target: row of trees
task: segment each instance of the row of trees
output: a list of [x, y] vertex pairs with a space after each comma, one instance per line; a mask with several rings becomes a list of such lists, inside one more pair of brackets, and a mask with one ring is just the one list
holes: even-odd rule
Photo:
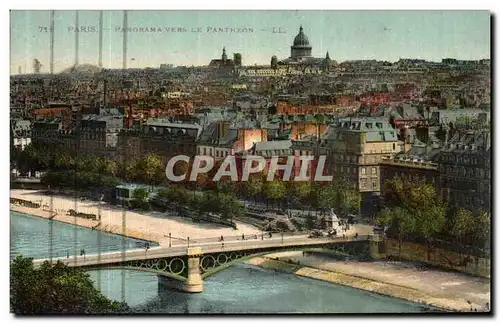
[[220, 214], [222, 218], [226, 219], [240, 216], [244, 214], [244, 205], [237, 199], [235, 195], [230, 192], [220, 190], [216, 190], [205, 192], [202, 194], [191, 193], [182, 186], [176, 185], [172, 185], [162, 189], [158, 192], [158, 196], [178, 205], [187, 205], [201, 217], [209, 213], [213, 213]]
[[43, 176], [41, 180], [42, 184], [55, 188], [65, 188], [69, 187], [75, 189], [103, 189], [105, 190], [114, 189], [119, 182], [115, 176], [105, 175], [85, 170], [82, 171], [68, 170], [66, 171], [50, 171]]
[[478, 211], [473, 212], [469, 210], [450, 208], [438, 199], [434, 187], [430, 184], [424, 182], [408, 183], [399, 178], [395, 178], [386, 182], [386, 190], [384, 196], [384, 207], [377, 219], [378, 223], [387, 226], [389, 235], [397, 236], [400, 242], [406, 237], [423, 238], [430, 246], [436, 239], [473, 246], [482, 249], [489, 245], [490, 231], [490, 217], [488, 212]]
[[128, 309], [127, 304], [109, 300], [95, 288], [89, 275], [82, 270], [68, 267], [60, 262], [52, 266], [47, 261], [35, 270], [32, 259], [18, 256], [10, 264], [10, 309], [14, 314], [23, 315], [48, 314], [100, 314], [125, 313]]
[[339, 179], [333, 182], [322, 182], [314, 183], [308, 182], [282, 181], [278, 179], [271, 181], [267, 181], [267, 174], [250, 176], [248, 181], [234, 182], [227, 180], [222, 180], [215, 183], [210, 181], [212, 174], [200, 174], [196, 183], [184, 182], [185, 187], [204, 190], [209, 189], [223, 193], [231, 192], [243, 199], [264, 202], [269, 206], [285, 209], [294, 204], [297, 208], [306, 205], [316, 209], [328, 209], [333, 208], [339, 214], [355, 213], [359, 211], [361, 200], [361, 196], [354, 186], [344, 179]]
[[[187, 189], [196, 190], [208, 190], [220, 193], [230, 193], [244, 199], [263, 202], [274, 207], [285, 208], [289, 207], [292, 201], [297, 205], [307, 205], [316, 209], [333, 208], [340, 214], [345, 214], [358, 211], [360, 206], [360, 195], [354, 187], [344, 180], [328, 183], [270, 181], [266, 180], [267, 174], [251, 176], [249, 180], [244, 182], [232, 182], [223, 178], [216, 183], [211, 180], [220, 166], [218, 163], [208, 174], [199, 174], [196, 182], [186, 181], [179, 183], [168, 183], [163, 162], [159, 156], [152, 154], [147, 155], [141, 158], [131, 158], [121, 163], [113, 159], [93, 156], [72, 155], [65, 152], [57, 152], [50, 155], [35, 150], [32, 146], [27, 146], [24, 151], [13, 154], [19, 169], [23, 171], [34, 170], [50, 170], [42, 181], [50, 186], [82, 187], [96, 187], [109, 188], [117, 184], [119, 179], [152, 185], [169, 184], [181, 185]], [[173, 171], [176, 175], [187, 173], [186, 179], [190, 176], [189, 164], [178, 162]]]
[[14, 150], [11, 154], [12, 161], [16, 164], [18, 169], [23, 173], [31, 171], [66, 171], [87, 172], [121, 178], [130, 181], [136, 181], [152, 185], [159, 184], [166, 180], [164, 165], [160, 157], [156, 155], [152, 154], [139, 158], [132, 158], [121, 163], [114, 159], [94, 156], [80, 155], [76, 155], [65, 152], [55, 152], [51, 154], [38, 151], [31, 145], [26, 147], [23, 151]]
[[74, 155], [64, 152], [49, 153], [35, 149], [32, 145], [28, 145], [23, 151], [15, 149], [11, 151], [11, 164], [15, 164], [21, 173], [26, 173], [30, 171], [44, 171], [51, 170], [64, 171], [68, 170], [79, 171], [85, 171], [113, 176], [117, 174], [119, 167], [118, 163], [112, 159], [96, 157], [92, 156]]

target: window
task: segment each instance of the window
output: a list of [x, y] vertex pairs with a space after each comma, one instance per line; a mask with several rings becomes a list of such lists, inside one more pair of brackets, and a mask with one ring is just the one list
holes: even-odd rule
[[376, 167], [372, 167], [372, 172], [371, 173], [373, 174], [377, 174], [377, 168]]
[[367, 181], [365, 178], [362, 178], [360, 183], [361, 189], [366, 189]]
[[361, 170], [361, 174], [364, 175], [366, 174], [366, 170], [365, 167], [362, 167]]
[[393, 150], [397, 149], [396, 148], [396, 144], [394, 142], [393, 144]]
[[372, 188], [375, 189], [377, 188], [377, 180], [376, 179], [372, 179]]

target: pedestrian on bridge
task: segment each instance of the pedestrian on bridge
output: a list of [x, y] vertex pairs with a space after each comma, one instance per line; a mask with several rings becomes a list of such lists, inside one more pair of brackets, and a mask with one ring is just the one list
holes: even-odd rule
[[242, 235], [242, 240], [245, 240], [245, 236], [243, 232]]

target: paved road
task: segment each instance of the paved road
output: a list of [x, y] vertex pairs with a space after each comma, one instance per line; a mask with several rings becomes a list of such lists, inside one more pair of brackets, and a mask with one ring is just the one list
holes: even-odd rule
[[[261, 248], [284, 247], [290, 246], [315, 245], [327, 243], [352, 241], [355, 237], [319, 238], [309, 238], [305, 235], [299, 236], [283, 236], [283, 240], [280, 234], [275, 234], [272, 238], [268, 238], [263, 240], [255, 239], [218, 242], [211, 242], [190, 244], [189, 248], [200, 247], [203, 254], [206, 253], [249, 250]], [[185, 245], [170, 247], [153, 247], [147, 250], [145, 248], [98, 254], [82, 256], [73, 256], [68, 258], [64, 257], [52, 259], [53, 263], [59, 260], [71, 267], [81, 267], [99, 264], [111, 264], [126, 261], [153, 259], [166, 257], [185, 256], [188, 252], [188, 247], [186, 243]], [[40, 259], [34, 261], [34, 266], [37, 267], [48, 259]], [[368, 236], [359, 236], [358, 240], [366, 240]]]

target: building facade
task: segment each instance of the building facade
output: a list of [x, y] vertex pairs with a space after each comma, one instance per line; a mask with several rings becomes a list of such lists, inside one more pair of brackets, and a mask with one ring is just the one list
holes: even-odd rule
[[373, 216], [380, 199], [381, 182], [380, 177], [380, 164], [384, 158], [393, 156], [397, 151], [398, 143], [396, 131], [386, 119], [382, 118], [342, 118], [330, 127], [327, 136], [320, 141], [317, 154], [327, 156], [325, 171], [334, 178], [343, 178], [352, 183], [361, 194], [362, 202], [360, 213], [364, 216]]
[[447, 202], [450, 206], [461, 207], [471, 210], [490, 210], [491, 206], [491, 135], [490, 131], [476, 131], [463, 134], [456, 134], [443, 148], [439, 156], [438, 167], [440, 178], [437, 189], [443, 201]]

